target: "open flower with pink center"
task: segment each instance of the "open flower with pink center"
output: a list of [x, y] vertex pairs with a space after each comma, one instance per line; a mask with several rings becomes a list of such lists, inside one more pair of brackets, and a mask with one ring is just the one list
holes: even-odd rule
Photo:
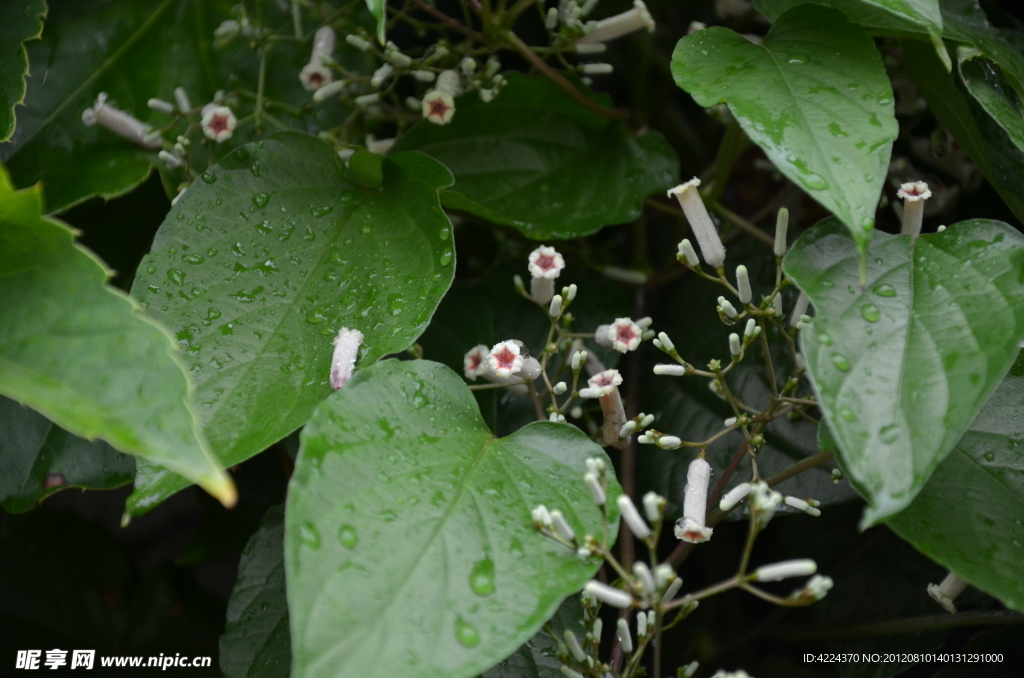
[[528, 259], [531, 276], [538, 278], [554, 279], [558, 277], [565, 266], [564, 258], [553, 247], [547, 246], [541, 246], [530, 253]]
[[509, 340], [494, 345], [488, 355], [488, 363], [491, 370], [497, 377], [508, 378], [522, 369], [524, 360], [521, 354], [521, 348], [515, 341]]
[[220, 143], [231, 138], [233, 131], [238, 121], [230, 108], [223, 106], [215, 106], [209, 108], [204, 112], [201, 123], [203, 131], [206, 137]]
[[485, 375], [489, 367], [488, 362], [488, 356], [490, 351], [486, 345], [480, 344], [470, 349], [464, 356], [464, 373], [466, 378], [472, 381], [476, 381], [477, 377]]
[[599, 373], [588, 379], [588, 386], [592, 389], [599, 392], [599, 397], [605, 395], [609, 394], [614, 390], [622, 383], [622, 378], [617, 369], [610, 369]]
[[320, 63], [316, 63], [310, 62], [301, 70], [299, 75], [300, 81], [305, 89], [309, 91], [315, 91], [329, 84], [333, 81], [333, 74], [330, 68]]
[[618, 318], [607, 329], [610, 346], [616, 350], [623, 353], [634, 350], [638, 347], [641, 341], [643, 331], [639, 326], [629, 318]]
[[422, 115], [429, 121], [435, 124], [444, 125], [451, 121], [454, 115], [455, 109], [454, 99], [449, 95], [436, 89], [427, 93], [422, 100]]

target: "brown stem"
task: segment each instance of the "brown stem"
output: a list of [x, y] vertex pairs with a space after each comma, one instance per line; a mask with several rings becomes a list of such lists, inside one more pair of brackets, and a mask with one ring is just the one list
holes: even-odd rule
[[509, 30], [505, 37], [515, 50], [550, 80], [574, 99], [589, 110], [603, 117], [614, 120], [623, 120], [629, 117], [628, 111], [620, 109], [610, 109], [596, 103], [550, 66], [516, 35]]
[[482, 40], [482, 35], [464, 25], [457, 20], [443, 13], [427, 3], [423, 0], [412, 0], [418, 7], [443, 23], [447, 26], [475, 40]]

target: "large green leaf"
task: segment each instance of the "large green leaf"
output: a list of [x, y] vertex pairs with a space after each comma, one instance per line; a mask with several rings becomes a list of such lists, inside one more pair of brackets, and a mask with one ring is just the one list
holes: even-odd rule
[[803, 332], [802, 343], [812, 380], [837, 445], [841, 465], [870, 504], [863, 521], [866, 526], [896, 514], [912, 501], [938, 464], [949, 453], [1011, 365], [1024, 332], [1024, 236], [1002, 222], [979, 220], [961, 222], [941, 232], [913, 238], [877, 233], [867, 254], [867, 286], [858, 286], [858, 252], [840, 224], [830, 219], [801, 236], [785, 259], [785, 270], [810, 297], [816, 312], [813, 327]]
[[666, 190], [678, 181], [679, 164], [676, 155], [661, 135], [652, 131], [636, 138], [621, 125], [600, 117], [581, 106], [550, 81], [509, 72], [508, 83], [497, 98], [485, 104], [472, 92], [456, 99], [457, 112], [451, 123], [442, 127], [423, 120], [398, 139], [393, 151], [420, 150], [443, 162], [455, 174], [455, 187], [442, 195], [445, 206], [466, 211], [496, 223], [512, 226], [534, 239], [569, 239], [595, 232], [603, 226], [628, 222], [639, 216], [644, 197]]
[[979, 588], [997, 597], [1009, 607], [1024, 611], [1024, 470], [1024, 356], [1022, 352], [1010, 373], [982, 409], [953, 451], [938, 467], [912, 504], [888, 522], [891, 527], [922, 552]]
[[192, 412], [190, 386], [169, 334], [141, 312], [131, 300], [103, 284], [110, 274], [99, 260], [75, 244], [72, 229], [42, 216], [42, 196], [38, 189], [15, 192], [0, 168], [0, 314], [0, 393], [32, 407], [71, 433], [90, 439], [102, 438], [121, 451], [143, 456], [192, 480], [229, 505], [234, 502], [235, 492], [232, 482], [213, 461]]
[[[359, 330], [365, 335], [358, 362], [366, 364], [411, 345], [425, 327], [454, 275], [454, 247], [450, 224], [438, 202], [438, 189], [451, 184], [451, 174], [435, 161], [420, 153], [400, 154], [382, 161], [383, 184], [369, 189], [345, 177], [345, 166], [328, 144], [307, 134], [286, 133], [237, 149], [195, 182], [174, 206], [156, 236], [151, 253], [142, 262], [131, 293], [173, 331], [183, 350], [194, 380], [199, 421], [218, 461], [228, 467], [251, 457], [302, 425], [327, 394], [333, 340], [341, 326]], [[128, 509], [139, 514], [187, 485], [187, 481], [149, 465], [141, 465]]]
[[28, 59], [23, 43], [37, 38], [41, 35], [46, 8], [44, 0], [21, 0], [4, 7], [4, 19], [0, 26], [0, 142], [8, 140], [15, 129], [15, 106], [23, 102], [26, 88], [24, 79], [28, 72]]
[[44, 498], [67, 487], [108, 489], [132, 482], [134, 474], [134, 458], [118, 452], [102, 441], [88, 441], [66, 432], [38, 413], [7, 398], [0, 397], [0, 458], [5, 472], [0, 475], [0, 500], [4, 509], [12, 514], [28, 511]]
[[887, 172], [892, 143], [898, 132], [890, 83], [873, 41], [838, 11], [814, 5], [801, 5], [781, 15], [761, 44], [756, 46], [734, 31], [719, 27], [700, 30], [681, 39], [672, 57], [672, 70], [676, 83], [705, 108], [725, 101], [749, 137], [760, 146], [780, 171], [837, 216], [850, 229], [861, 251], [866, 249], [873, 230], [875, 212]]
[[545, 628], [537, 633], [514, 653], [483, 674], [481, 678], [565, 678], [561, 669], [564, 665], [558, 657], [559, 639], [564, 638], [565, 630], [571, 630], [581, 643], [587, 632], [584, 622], [582, 605], [579, 596], [570, 596], [560, 606]]
[[291, 661], [287, 602], [285, 594], [285, 577], [283, 543], [284, 531], [284, 507], [278, 506], [269, 510], [259, 529], [246, 545], [239, 565], [237, 579], [228, 604], [225, 633], [220, 640], [220, 666], [226, 678], [287, 678]]
[[998, 125], [982, 111], [978, 111], [980, 121], [970, 109], [979, 107], [958, 89], [953, 76], [945, 71], [929, 49], [918, 43], [908, 41], [903, 44], [905, 71], [928, 102], [929, 106], [940, 122], [950, 133], [1019, 219], [1024, 220], [1024, 183], [1015, 177], [1016, 170], [1024, 163], [1012, 143], [1007, 140], [995, 141], [999, 134]]
[[[319, 408], [302, 432], [302, 445], [287, 500], [285, 553], [292, 638], [294, 675], [374, 678], [400, 676], [457, 678], [476, 675], [511, 654], [535, 633], [567, 595], [578, 590], [596, 570], [598, 563], [581, 560], [576, 554], [538, 535], [529, 511], [539, 503], [562, 510], [577, 533], [601, 533], [601, 516], [581, 480], [587, 457], [604, 457], [603, 451], [576, 428], [563, 424], [535, 423], [506, 438], [495, 439], [482, 421], [476, 404], [461, 377], [442, 365], [425, 361], [384, 361], [359, 372]], [[620, 491], [614, 480], [609, 481], [609, 507]]]
[[786, 11], [796, 5], [810, 3], [826, 6], [843, 12], [850, 21], [864, 27], [901, 32], [924, 33], [928, 35], [947, 71], [952, 67], [948, 52], [942, 42], [943, 32], [943, 21], [939, 0], [754, 0], [755, 6], [771, 20], [775, 20]]
[[142, 120], [164, 125], [168, 118], [147, 108], [146, 101], [153, 96], [173, 101], [172, 92], [177, 85], [187, 88], [196, 106], [207, 100], [220, 85], [216, 82], [210, 43], [217, 21], [228, 18], [227, 3], [216, 0], [139, 0], [127, 3], [110, 0], [56, 0], [51, 3], [42, 40], [28, 44], [30, 74], [24, 106], [18, 108], [18, 125], [9, 143], [0, 145], [0, 160], [7, 164], [16, 185], [23, 188], [42, 180], [46, 183], [48, 210], [57, 212], [95, 195], [110, 197], [129, 191], [147, 176], [156, 153], [142, 148], [98, 126], [88, 127], [81, 122], [82, 111], [91, 105], [100, 92], [106, 92], [117, 105]]

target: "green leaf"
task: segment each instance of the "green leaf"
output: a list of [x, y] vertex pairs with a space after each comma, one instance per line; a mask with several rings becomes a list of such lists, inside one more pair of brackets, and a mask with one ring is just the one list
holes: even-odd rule
[[386, 0], [365, 0], [368, 9], [376, 21], [377, 30], [376, 31], [376, 37], [381, 45], [385, 44], [387, 16], [386, 15]]
[[102, 441], [88, 441], [66, 432], [41, 415], [6, 398], [0, 397], [0, 419], [3, 423], [0, 433], [0, 457], [3, 461], [4, 473], [0, 475], [0, 500], [4, 509], [10, 513], [21, 513], [29, 510], [46, 497], [69, 487], [96, 489], [111, 489], [131, 482], [134, 475], [134, 459], [118, 452]]
[[840, 462], [855, 486], [870, 503], [862, 523], [868, 526], [899, 512], [913, 500], [938, 464], [949, 453], [1011, 365], [1024, 332], [1024, 236], [1002, 222], [976, 220], [961, 222], [941, 232], [912, 237], [876, 233], [867, 255], [867, 286], [858, 286], [858, 252], [838, 222], [830, 219], [801, 236], [784, 261], [785, 271], [809, 296], [817, 313], [812, 327], [803, 332], [802, 343], [809, 371], [836, 443]]
[[[723, 325], [716, 311], [717, 299], [722, 292], [721, 286], [687, 274], [665, 290], [665, 305], [653, 310], [654, 328], [667, 333], [684, 359], [697, 366], [728, 356], [728, 335], [738, 327]], [[728, 404], [708, 389], [709, 380], [694, 376], [682, 377], [654, 376], [649, 365], [643, 372], [645, 381], [641, 391], [640, 410], [656, 415], [653, 428], [689, 441], [703, 441], [722, 431], [726, 419], [735, 415]], [[764, 431], [766, 442], [758, 454], [758, 469], [766, 477], [820, 451], [815, 438], [818, 427], [806, 420], [783, 417], [774, 420]], [[652, 489], [670, 500], [670, 511], [681, 514], [688, 467], [695, 454], [687, 450], [663, 450], [643, 445], [637, 458], [640, 493]], [[778, 489], [788, 495], [819, 500], [824, 506], [846, 502], [858, 496], [846, 481], [833, 485], [830, 465], [821, 465], [779, 484]], [[774, 288], [775, 259], [770, 249], [748, 238], [729, 247], [729, 265], [746, 265], [756, 300]], [[752, 356], [732, 370], [728, 379], [731, 389], [741, 401], [759, 409], [769, 405], [771, 392], [760, 349], [755, 345]], [[741, 432], [735, 430], [709, 445], [706, 458], [717, 474], [724, 472], [745, 440]], [[778, 349], [772, 352], [773, 364], [780, 387], [797, 368], [778, 334], [769, 328], [769, 342]], [[749, 459], [745, 455], [727, 484], [726, 490], [753, 477]], [[666, 355], [652, 348], [654, 362], [670, 362]], [[740, 518], [739, 510], [730, 515]]]
[[837, 11], [814, 5], [801, 5], [781, 15], [761, 44], [756, 46], [735, 32], [719, 27], [698, 31], [681, 39], [672, 57], [672, 72], [677, 84], [705, 108], [725, 101], [749, 137], [762, 148], [779, 170], [847, 224], [860, 250], [865, 251], [873, 233], [874, 217], [898, 128], [894, 113], [893, 92], [880, 57], [871, 38]]
[[[584, 622], [583, 610], [579, 597], [570, 595], [560, 606], [548, 624], [514, 653], [483, 674], [481, 678], [564, 678], [565, 674], [561, 671], [562, 663], [558, 658], [558, 642], [552, 636], [552, 632], [559, 638], [564, 637], [565, 630], [572, 630], [581, 643], [587, 632]], [[551, 634], [547, 629], [550, 624]]]
[[849, 21], [864, 27], [890, 31], [920, 33], [928, 35], [947, 72], [951, 71], [951, 60], [942, 41], [943, 33], [943, 20], [939, 0], [754, 0], [754, 5], [772, 21], [794, 6], [808, 2], [842, 11]]
[[637, 138], [629, 134], [623, 126], [591, 113], [547, 80], [509, 72], [507, 85], [491, 103], [483, 103], [475, 93], [467, 93], [456, 100], [457, 113], [450, 124], [439, 126], [423, 119], [396, 142], [393, 151], [420, 150], [443, 162], [455, 176], [455, 187], [441, 196], [446, 207], [466, 211], [499, 224], [512, 226], [534, 239], [569, 239], [595, 232], [604, 226], [629, 222], [640, 216], [643, 198], [678, 183], [679, 160], [661, 135], [651, 132]]
[[988, 138], [999, 134], [996, 122], [979, 110], [980, 123], [971, 109], [973, 105], [955, 83], [953, 76], [943, 70], [931, 51], [918, 43], [908, 41], [903, 44], [905, 71], [928, 102], [929, 106], [940, 122], [951, 134], [1017, 217], [1024, 222], [1024, 182], [1014, 176], [1017, 166], [1024, 164], [1024, 159], [1014, 158], [1017, 153], [1011, 143]]
[[15, 107], [24, 101], [25, 89], [25, 77], [28, 73], [28, 58], [23, 43], [40, 38], [42, 31], [44, 18], [46, 14], [46, 6], [44, 0], [21, 0], [4, 9], [4, 20], [0, 27], [0, 142], [8, 140], [15, 129]]
[[285, 594], [285, 577], [283, 544], [284, 532], [284, 506], [277, 506], [268, 511], [259, 529], [248, 542], [239, 565], [237, 579], [228, 604], [225, 632], [220, 638], [220, 666], [226, 678], [287, 678], [291, 661], [287, 602]]
[[[131, 292], [152, 315], [171, 329], [183, 351], [196, 387], [197, 416], [217, 459], [226, 467], [248, 459], [301, 426], [331, 390], [328, 381], [334, 339], [342, 326], [359, 330], [365, 335], [358, 361], [361, 366], [410, 346], [426, 326], [454, 276], [454, 247], [450, 224], [438, 202], [438, 189], [451, 184], [451, 174], [435, 161], [420, 153], [403, 153], [384, 160], [382, 186], [369, 190], [345, 178], [345, 166], [327, 143], [306, 134], [285, 133], [235, 150], [196, 181], [174, 205], [156, 236], [151, 253], [143, 259]], [[128, 510], [138, 515], [189, 484], [184, 479], [141, 464]]]
[[0, 145], [0, 160], [7, 165], [17, 187], [27, 187], [44, 180], [49, 212], [61, 211], [92, 196], [113, 197], [129, 191], [146, 178], [157, 155], [98, 126], [86, 127], [81, 120], [82, 111], [91, 106], [99, 93], [106, 92], [117, 106], [142, 120], [165, 126], [170, 119], [147, 108], [146, 102], [151, 96], [171, 100], [176, 86], [186, 87], [195, 105], [209, 100], [217, 86], [210, 44], [218, 20], [229, 18], [225, 11], [215, 11], [214, 2], [199, 0], [139, 0], [127, 3], [108, 0], [56, 0], [51, 3], [42, 40], [28, 44], [30, 78], [23, 108], [18, 108], [18, 126], [9, 143]]
[[234, 503], [235, 489], [230, 479], [211, 458], [190, 407], [190, 387], [170, 336], [126, 297], [103, 284], [110, 274], [98, 259], [75, 244], [73, 231], [59, 222], [41, 217], [42, 197], [38, 189], [15, 192], [0, 169], [0, 285], [0, 393], [30, 406], [70, 432], [89, 439], [100, 437], [119, 450], [144, 457], [191, 479], [229, 506]]
[[981, 410], [952, 452], [938, 467], [915, 500], [888, 523], [894, 530], [918, 549], [963, 579], [998, 598], [1009, 607], [1024, 612], [1024, 526], [1021, 519], [1024, 512], [1024, 354], [1022, 353], [1005, 379]]
[[[409, 675], [454, 678], [473, 676], [511, 654], [540, 628], [566, 596], [580, 589], [600, 563], [581, 560], [574, 552], [538, 535], [529, 511], [539, 503], [561, 510], [577, 534], [601, 534], [601, 515], [581, 480], [589, 457], [605, 458], [603, 451], [574, 426], [544, 422], [533, 424], [506, 438], [495, 439], [484, 424], [470, 392], [457, 374], [437, 363], [384, 361], [363, 370], [319, 408], [302, 432], [302, 445], [287, 499], [285, 555], [291, 618], [294, 675], [376, 678]], [[613, 507], [621, 489], [609, 478], [609, 508]]]

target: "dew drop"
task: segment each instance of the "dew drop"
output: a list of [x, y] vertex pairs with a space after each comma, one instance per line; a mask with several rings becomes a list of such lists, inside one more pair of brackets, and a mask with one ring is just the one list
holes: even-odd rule
[[478, 631], [472, 626], [458, 617], [455, 623], [455, 635], [458, 642], [462, 645], [468, 648], [474, 647], [480, 643], [480, 637]]
[[869, 322], [877, 322], [880, 318], [880, 310], [876, 305], [868, 303], [862, 306], [861, 309], [862, 316]]
[[445, 250], [441, 255], [439, 261], [441, 266], [446, 266], [450, 264], [453, 258], [453, 253], [449, 250]]
[[849, 371], [850, 367], [849, 362], [846, 357], [839, 353], [834, 353], [831, 355], [831, 359], [835, 367], [841, 371], [845, 372]]
[[442, 227], [438, 233], [439, 239], [443, 241], [448, 239], [450, 235], [450, 229], [447, 227]]
[[207, 184], [211, 184], [216, 182], [216, 175], [207, 169], [200, 175], [203, 181], [207, 183]]
[[328, 318], [319, 310], [312, 310], [306, 314], [306, 322], [310, 324], [319, 324], [325, 321]]
[[302, 542], [307, 545], [310, 549], [315, 550], [319, 549], [320, 545], [320, 535], [316, 527], [310, 522], [302, 522], [299, 527], [299, 537]]
[[893, 286], [889, 284], [881, 284], [874, 287], [873, 291], [878, 295], [884, 297], [893, 297], [897, 296], [897, 292]]
[[350, 550], [356, 547], [358, 543], [358, 537], [356, 529], [354, 526], [345, 524], [339, 528], [338, 539], [341, 545]]
[[845, 407], [840, 410], [839, 414], [841, 418], [847, 421], [852, 422], [857, 420], [857, 415], [849, 408]]
[[270, 198], [270, 193], [259, 193], [252, 196], [252, 201], [257, 207], [262, 208], [266, 206]]
[[176, 269], [169, 269], [167, 272], [167, 277], [173, 282], [178, 285], [183, 285], [185, 277], [185, 273], [180, 270]]
[[822, 331], [818, 336], [820, 343], [827, 346], [832, 344], [832, 340], [830, 336]]
[[196, 265], [204, 263], [205, 259], [201, 256], [197, 254], [190, 255], [182, 256], [182, 261], [189, 264]]
[[992, 452], [987, 452], [983, 455], [986, 460], [990, 462], [994, 462], [995, 460], [995, 454]]
[[898, 439], [901, 433], [901, 430], [899, 426], [895, 424], [891, 424], [881, 428], [879, 431], [879, 438], [886, 444], [892, 444]]
[[485, 558], [474, 563], [472, 570], [469, 576], [469, 584], [472, 591], [479, 596], [487, 596], [494, 592], [495, 588], [494, 578], [495, 576], [493, 560]]

